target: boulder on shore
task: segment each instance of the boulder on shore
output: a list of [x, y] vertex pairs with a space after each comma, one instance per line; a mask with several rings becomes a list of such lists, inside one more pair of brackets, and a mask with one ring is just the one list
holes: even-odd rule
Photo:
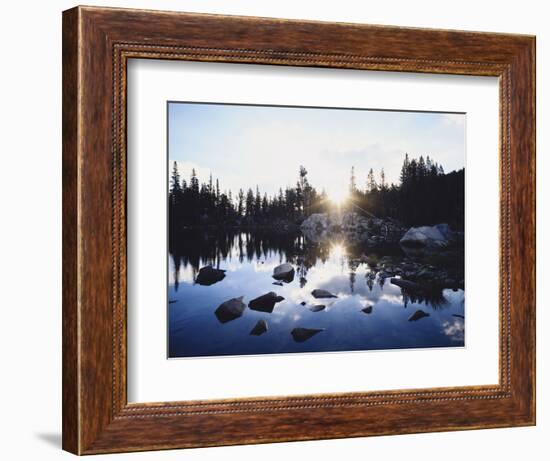
[[274, 292], [269, 292], [250, 301], [248, 307], [253, 310], [270, 313], [273, 311], [275, 304], [279, 302], [284, 300], [284, 297], [278, 295]]
[[411, 227], [403, 236], [399, 242], [401, 246], [409, 248], [428, 249], [436, 249], [445, 248], [457, 240], [457, 233], [453, 232], [448, 225], [444, 223], [433, 226], [429, 226]]
[[337, 298], [337, 296], [333, 294], [326, 290], [322, 289], [314, 289], [311, 293], [313, 296], [314, 297], [318, 299], [321, 298]]
[[332, 229], [335, 224], [334, 220], [326, 213], [313, 213], [301, 223], [300, 229], [307, 238], [309, 240], [317, 243], [322, 242], [330, 238], [333, 234]]
[[295, 273], [294, 267], [288, 263], [284, 263], [274, 268], [272, 277], [279, 281], [283, 281], [289, 283], [293, 281]]
[[225, 270], [214, 268], [210, 265], [209, 265], [200, 269], [198, 274], [194, 282], [200, 285], [210, 286], [222, 280], [225, 276]]
[[233, 298], [223, 303], [216, 309], [215, 314], [218, 319], [221, 323], [225, 323], [235, 319], [241, 316], [246, 306], [242, 301], [243, 296], [237, 298]]
[[331, 227], [334, 223], [330, 216], [326, 213], [312, 213], [308, 218], [304, 220], [300, 226], [302, 230], [308, 230], [320, 232], [327, 230]]

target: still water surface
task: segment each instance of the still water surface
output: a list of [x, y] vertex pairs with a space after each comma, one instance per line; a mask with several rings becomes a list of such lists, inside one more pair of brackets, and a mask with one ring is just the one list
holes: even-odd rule
[[[169, 263], [168, 348], [170, 358], [182, 357], [365, 350], [464, 346], [464, 290], [444, 289], [436, 299], [413, 299], [387, 279], [383, 280], [372, 266], [372, 262], [389, 255], [395, 262], [405, 258], [398, 247], [370, 252], [339, 241], [312, 243], [300, 234], [271, 235], [259, 232], [243, 233], [191, 231], [180, 234], [170, 248]], [[220, 304], [232, 298], [243, 297], [244, 303], [271, 291], [285, 298], [277, 303], [271, 313], [256, 311], [246, 307], [241, 316], [225, 323], [220, 322], [214, 313]], [[208, 264], [227, 270], [224, 279], [207, 287], [194, 283], [198, 270]], [[274, 267], [285, 262], [291, 263], [297, 272], [292, 282], [277, 286], [272, 276]], [[296, 342], [290, 332], [295, 328], [323, 329], [304, 342]], [[331, 299], [315, 299], [310, 293], [315, 289], [326, 289], [338, 297]], [[268, 331], [259, 336], [249, 334], [261, 318], [267, 322]], [[430, 314], [416, 321], [408, 320], [418, 308]], [[316, 305], [326, 305], [325, 309], [314, 313], [309, 309]], [[372, 305], [370, 314], [361, 310]], [[359, 254], [371, 264], [359, 261]]]

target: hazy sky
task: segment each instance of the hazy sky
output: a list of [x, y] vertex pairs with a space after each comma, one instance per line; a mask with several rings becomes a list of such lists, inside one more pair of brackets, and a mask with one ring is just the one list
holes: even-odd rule
[[174, 160], [178, 162], [181, 175], [188, 181], [191, 168], [195, 168], [201, 182], [207, 181], [210, 173], [219, 178], [221, 190], [230, 189], [235, 194], [240, 188], [258, 187], [272, 196], [281, 187], [295, 185], [300, 164], [306, 167], [310, 183], [320, 192], [323, 188], [330, 194], [338, 195], [348, 188], [351, 166], [355, 167], [356, 182], [359, 188], [364, 188], [368, 171], [372, 167], [378, 177], [380, 169], [384, 168], [388, 182], [397, 182], [405, 151], [412, 157], [427, 155], [442, 164], [446, 172], [465, 167], [465, 114], [451, 114], [361, 110], [303, 108], [187, 103], [169, 103], [169, 150], [170, 170]]

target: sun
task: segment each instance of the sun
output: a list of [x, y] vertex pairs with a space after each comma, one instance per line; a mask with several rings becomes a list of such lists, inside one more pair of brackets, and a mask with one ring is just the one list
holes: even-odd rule
[[339, 189], [341, 190], [335, 190], [329, 191], [328, 196], [329, 200], [334, 204], [338, 206], [340, 206], [344, 204], [349, 198], [349, 193], [348, 191], [344, 189]]

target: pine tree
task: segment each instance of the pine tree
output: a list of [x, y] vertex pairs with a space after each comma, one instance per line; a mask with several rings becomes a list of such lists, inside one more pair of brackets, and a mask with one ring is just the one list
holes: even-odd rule
[[261, 209], [262, 214], [264, 217], [267, 216], [269, 210], [267, 209], [269, 208], [268, 203], [268, 198], [266, 193], [265, 192], [262, 200]]
[[404, 161], [402, 167], [400, 177], [400, 183], [402, 186], [406, 184], [408, 182], [409, 178], [409, 169], [410, 165], [408, 153], [407, 154], [406, 152]]
[[178, 169], [177, 162], [175, 161], [174, 160], [170, 183], [170, 193], [174, 194], [178, 193], [182, 191], [180, 179], [180, 175]]
[[279, 188], [279, 191], [277, 200], [278, 212], [278, 216], [281, 217], [284, 215], [285, 211], [285, 200], [282, 188]]
[[357, 192], [356, 181], [354, 166], [352, 166], [351, 169], [350, 179], [349, 190], [350, 195], [354, 196], [356, 193]]
[[426, 169], [429, 175], [431, 173], [432, 167], [432, 162], [429, 155], [427, 155], [426, 160]]
[[426, 164], [422, 155], [421, 155], [418, 161], [417, 168], [417, 174], [419, 178], [423, 178], [427, 176], [427, 173]]
[[242, 189], [243, 188], [240, 188], [238, 194], [238, 198], [237, 213], [239, 217], [242, 217], [244, 213], [244, 193]]
[[190, 180], [190, 188], [193, 193], [193, 194], [198, 195], [199, 193], [199, 181], [197, 177], [195, 169], [193, 167]]
[[376, 181], [374, 177], [374, 173], [372, 168], [370, 168], [367, 178], [367, 192], [373, 192], [377, 190], [377, 186]]
[[298, 212], [298, 215], [301, 217], [303, 213], [303, 192], [299, 180], [296, 184], [295, 193], [295, 207]]
[[253, 218], [254, 210], [254, 194], [251, 188], [249, 188], [246, 195], [246, 217], [250, 219], [252, 216]]
[[260, 193], [259, 188], [260, 187], [256, 186], [256, 193], [254, 203], [254, 215], [255, 219], [259, 219], [261, 212], [261, 197]]
[[387, 189], [387, 184], [386, 182], [384, 168], [382, 168], [380, 174], [380, 188], [382, 191], [386, 191]]
[[291, 188], [287, 187], [285, 191], [285, 207], [287, 215], [294, 219], [296, 211], [296, 189]]
[[307, 176], [307, 171], [304, 166], [300, 166], [299, 173], [299, 188], [301, 192], [302, 206], [302, 210], [304, 215], [308, 215], [310, 211], [313, 198], [313, 189], [309, 183]]

